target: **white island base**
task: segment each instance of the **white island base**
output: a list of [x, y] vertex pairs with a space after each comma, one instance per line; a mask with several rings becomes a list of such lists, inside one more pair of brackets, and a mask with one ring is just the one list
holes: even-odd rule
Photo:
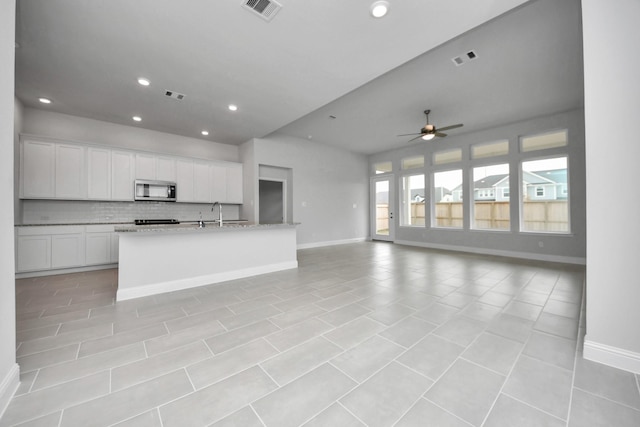
[[297, 268], [296, 241], [296, 227], [293, 223], [280, 225], [265, 225], [217, 227], [213, 226], [203, 228], [174, 226], [156, 227], [120, 227], [119, 232], [119, 263], [117, 301], [125, 300], [195, 287], [289, 269]]

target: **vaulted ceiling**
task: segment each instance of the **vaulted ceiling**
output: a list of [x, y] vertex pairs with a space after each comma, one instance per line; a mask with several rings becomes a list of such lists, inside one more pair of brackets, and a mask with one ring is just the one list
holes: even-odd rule
[[[398, 148], [408, 140], [395, 135], [419, 131], [424, 124], [423, 109], [432, 109], [430, 120], [440, 126], [462, 122], [464, 127], [450, 132], [467, 132], [579, 107], [583, 104], [581, 17], [579, 0], [496, 0], [471, 3], [465, 0], [391, 0], [388, 16], [376, 20], [368, 13], [372, 0], [278, 0], [283, 6], [269, 22], [243, 7], [246, 0], [191, 0], [184, 2], [157, 0], [82, 2], [71, 0], [17, 0], [16, 96], [27, 106], [234, 145], [278, 132], [367, 154]], [[182, 101], [165, 96], [167, 90], [186, 95]], [[146, 76], [151, 85], [139, 86], [137, 78]], [[451, 60], [458, 55], [468, 60], [458, 66]], [[48, 106], [38, 103], [40, 96], [53, 100]], [[478, 55], [471, 61], [465, 54], [472, 50]], [[238, 111], [228, 111], [228, 104], [238, 105]], [[139, 123], [131, 120], [135, 114], [143, 118]]]

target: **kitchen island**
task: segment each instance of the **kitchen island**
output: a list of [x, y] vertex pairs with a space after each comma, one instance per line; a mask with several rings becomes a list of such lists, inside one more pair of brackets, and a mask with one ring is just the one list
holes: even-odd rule
[[119, 235], [119, 263], [117, 301], [180, 290], [283, 270], [297, 268], [296, 241], [296, 224], [257, 224], [211, 225], [201, 228], [197, 225], [174, 225], [138, 226], [121, 226], [114, 229]]

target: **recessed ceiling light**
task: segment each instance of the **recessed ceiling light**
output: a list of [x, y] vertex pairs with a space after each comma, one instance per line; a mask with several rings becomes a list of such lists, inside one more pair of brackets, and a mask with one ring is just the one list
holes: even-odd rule
[[144, 86], [148, 86], [150, 85], [150, 81], [148, 79], [141, 77], [137, 80], [140, 85]]
[[370, 10], [371, 15], [375, 18], [381, 18], [385, 16], [388, 12], [389, 8], [389, 3], [388, 1], [380, 0], [381, 1], [376, 1], [371, 5]]
[[141, 122], [142, 118], [139, 116], [133, 116], [132, 119], [137, 122]]
[[203, 136], [208, 136], [209, 134], [210, 133], [206, 130], [202, 130], [201, 133]]
[[51, 104], [52, 102], [51, 100], [47, 98], [41, 97], [40, 99], [39, 97], [39, 102], [43, 103], [44, 104]]
[[229, 110], [232, 111], [236, 111], [238, 110], [238, 106], [233, 104], [229, 104], [228, 107]]

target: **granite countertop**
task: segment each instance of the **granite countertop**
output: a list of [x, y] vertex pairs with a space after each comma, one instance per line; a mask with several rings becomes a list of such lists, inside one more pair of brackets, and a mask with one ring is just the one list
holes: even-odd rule
[[193, 223], [170, 224], [154, 225], [129, 225], [116, 227], [114, 231], [126, 233], [131, 232], [137, 233], [170, 232], [200, 232], [204, 231], [211, 232], [237, 231], [241, 230], [260, 229], [290, 228], [295, 227], [300, 223], [265, 224], [245, 223], [232, 222], [231, 220], [225, 224], [224, 220], [222, 228], [214, 223], [206, 222], [207, 226], [200, 228], [197, 222]]
[[[55, 223], [41, 223], [37, 224], [33, 223], [29, 224], [15, 224], [14, 227], [23, 227], [46, 226], [75, 226], [98, 225], [128, 225], [132, 226], [134, 225], [133, 221], [128, 221], [112, 222], [106, 221], [104, 222], [77, 222]], [[231, 219], [227, 220], [223, 219], [223, 223], [229, 223], [233, 224], [240, 223], [244, 223], [248, 220], [240, 219]], [[199, 220], [181, 220], [178, 226], [183, 224], [188, 225], [198, 224]], [[204, 221], [206, 225], [215, 223], [217, 222], [212, 220], [210, 221]]]

